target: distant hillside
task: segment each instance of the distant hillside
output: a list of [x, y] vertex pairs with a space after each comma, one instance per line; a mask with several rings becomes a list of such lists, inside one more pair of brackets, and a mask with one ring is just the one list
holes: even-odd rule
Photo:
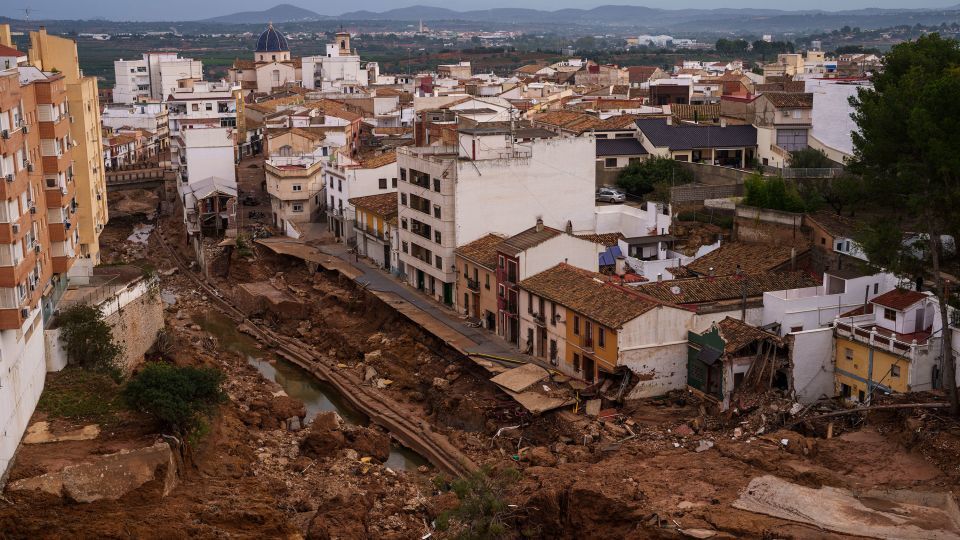
[[240, 12], [206, 19], [200, 22], [206, 22], [230, 24], [238, 24], [279, 23], [322, 20], [328, 17], [309, 10], [288, 4], [281, 4], [262, 11], [254, 11]]
[[286, 3], [263, 11], [238, 13], [207, 19], [203, 22], [238, 24], [264, 24], [271, 21], [277, 23], [319, 20], [372, 21], [463, 21], [477, 23], [585, 25], [602, 25], [640, 30], [729, 32], [733, 31], [778, 32], [816, 30], [839, 28], [845, 25], [856, 26], [867, 29], [919, 24], [930, 25], [960, 21], [959, 7], [920, 9], [899, 8], [895, 9], [872, 8], [841, 11], [734, 8], [699, 9], [665, 9], [640, 6], [606, 5], [588, 9], [562, 9], [554, 11], [520, 8], [501, 8], [465, 11], [457, 11], [440, 7], [416, 5], [377, 12], [364, 10], [344, 13], [338, 16], [324, 16]]

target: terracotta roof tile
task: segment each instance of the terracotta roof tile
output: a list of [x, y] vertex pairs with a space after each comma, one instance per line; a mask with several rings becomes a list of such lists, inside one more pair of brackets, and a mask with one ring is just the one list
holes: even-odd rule
[[492, 270], [496, 268], [497, 262], [497, 249], [505, 237], [496, 234], [490, 233], [474, 241], [459, 247], [455, 249], [456, 254], [488, 269]]
[[563, 233], [556, 229], [544, 226], [541, 230], [537, 231], [537, 225], [517, 234], [505, 239], [498, 248], [503, 253], [514, 256], [530, 248], [534, 247]]
[[617, 245], [619, 240], [625, 238], [622, 233], [617, 232], [615, 233], [593, 234], [574, 235], [578, 238], [609, 247]]
[[536, 295], [557, 303], [605, 326], [616, 329], [661, 304], [609, 283], [602, 274], [591, 272], [562, 263], [520, 282], [520, 287]]
[[896, 288], [875, 298], [871, 302], [877, 305], [895, 310], [902, 311], [919, 302], [927, 298], [927, 295], [920, 292], [904, 289]]
[[364, 157], [361, 162], [362, 167], [368, 169], [375, 169], [396, 162], [396, 151], [390, 150], [392, 151], [385, 152], [375, 155]]
[[824, 229], [826, 232], [835, 237], [840, 236], [847, 237], [851, 236], [856, 227], [856, 223], [850, 218], [828, 211], [820, 211], [804, 216]]
[[388, 218], [398, 213], [398, 204], [396, 192], [393, 192], [353, 198], [349, 199], [350, 204], [357, 208], [361, 208], [383, 217]]
[[807, 93], [768, 92], [763, 92], [762, 96], [767, 98], [775, 107], [796, 109], [797, 108], [813, 108], [813, 93]]
[[[772, 271], [790, 262], [793, 246], [782, 244], [775, 245], [734, 242], [728, 243], [688, 264], [687, 268], [697, 274], [705, 276], [709, 274], [712, 267], [714, 276], [721, 276], [735, 274], [739, 270], [746, 274], [755, 274]], [[796, 249], [796, 256], [807, 250], [807, 247]]]
[[680, 305], [705, 303], [742, 298], [745, 291], [748, 298], [761, 296], [765, 292], [815, 286], [819, 283], [805, 272], [772, 272], [763, 274], [743, 275], [729, 275], [717, 277], [703, 277], [651, 282], [639, 286], [637, 290], [660, 301]]
[[757, 341], [768, 340], [779, 342], [779, 337], [775, 335], [728, 316], [716, 324], [721, 336], [725, 343], [725, 354], [732, 354], [737, 352], [751, 344]]

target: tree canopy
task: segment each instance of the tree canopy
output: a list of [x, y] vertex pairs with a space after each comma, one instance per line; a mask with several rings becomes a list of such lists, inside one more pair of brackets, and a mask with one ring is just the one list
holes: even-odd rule
[[652, 157], [642, 161], [632, 163], [622, 170], [617, 180], [617, 186], [622, 188], [632, 195], [643, 197], [654, 192], [653, 198], [662, 202], [668, 202], [669, 187], [688, 183], [693, 180], [693, 174], [680, 163], [670, 158], [662, 157]]
[[[960, 134], [960, 43], [932, 34], [894, 46], [883, 61], [883, 68], [873, 77], [873, 87], [860, 88], [850, 101], [854, 109], [853, 118], [860, 131], [853, 133], [854, 155], [850, 170], [863, 176], [864, 196], [875, 208], [888, 210], [883, 217], [871, 220], [860, 234], [860, 242], [873, 265], [907, 276], [914, 272], [924, 272], [932, 277], [932, 289], [940, 302], [944, 357], [943, 383], [952, 401], [954, 413], [960, 412], [954, 381], [955, 368], [948, 328], [947, 303], [951, 295], [941, 272], [944, 263], [940, 240], [946, 235], [958, 236], [960, 227], [960, 154], [956, 147]], [[905, 232], [919, 233], [928, 245], [919, 252], [902, 241]]]

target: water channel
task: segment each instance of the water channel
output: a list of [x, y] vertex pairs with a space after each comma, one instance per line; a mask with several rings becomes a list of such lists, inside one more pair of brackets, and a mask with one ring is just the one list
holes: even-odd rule
[[[369, 424], [369, 417], [352, 407], [335, 388], [293, 364], [258, 348], [255, 340], [240, 331], [232, 320], [218, 312], [209, 312], [196, 321], [202, 328], [216, 337], [219, 343], [224, 349], [244, 355], [249, 363], [258, 369], [265, 378], [275, 382], [290, 396], [303, 402], [307, 411], [306, 419], [310, 422], [319, 412], [336, 411], [346, 423], [364, 425]], [[417, 467], [428, 464], [426, 458], [411, 450], [392, 441], [390, 455], [385, 465], [392, 469], [416, 472]]]

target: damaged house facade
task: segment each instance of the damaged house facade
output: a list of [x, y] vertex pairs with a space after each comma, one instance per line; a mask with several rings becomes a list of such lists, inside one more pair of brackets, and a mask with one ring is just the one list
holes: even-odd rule
[[842, 315], [834, 322], [836, 391], [841, 398], [858, 403], [870, 403], [873, 393], [915, 392], [933, 389], [940, 378], [941, 326], [936, 298], [928, 294], [899, 288], [876, 297], [868, 305]]
[[791, 375], [786, 343], [776, 335], [729, 316], [715, 323], [707, 330], [700, 333], [691, 331], [688, 335], [687, 379], [688, 386], [717, 404], [722, 412], [733, 405], [736, 393], [755, 391], [761, 392], [774, 388], [789, 390]]
[[686, 384], [685, 356], [687, 333], [693, 323], [695, 313], [691, 311], [663, 303], [606, 280], [605, 276], [562, 263], [520, 282], [520, 311], [536, 313], [537, 329], [525, 329], [539, 337], [539, 326], [549, 330], [546, 336], [549, 355], [556, 351], [558, 369], [567, 374], [597, 385], [610, 378], [622, 380], [625, 368], [630, 370], [637, 383], [625, 397], [631, 399], [659, 395], [673, 389], [681, 388]]

